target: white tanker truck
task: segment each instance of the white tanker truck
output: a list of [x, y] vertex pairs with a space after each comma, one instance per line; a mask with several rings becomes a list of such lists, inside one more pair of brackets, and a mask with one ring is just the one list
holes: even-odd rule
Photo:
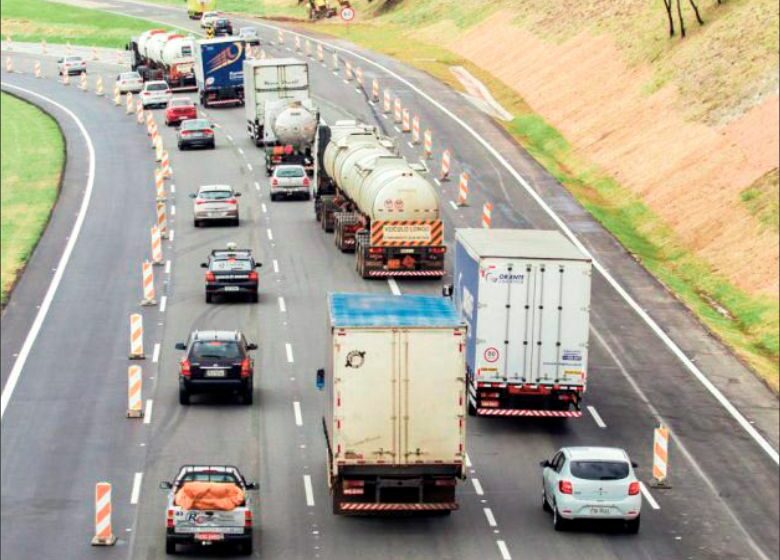
[[381, 136], [374, 127], [354, 121], [338, 121], [321, 140], [324, 144], [315, 196], [315, 209], [318, 220], [326, 232], [335, 231], [335, 244], [343, 252], [356, 252], [356, 271], [364, 278], [413, 277], [442, 277], [445, 273], [444, 260], [446, 249], [443, 239], [443, 225], [439, 216], [439, 195], [434, 186], [419, 173], [426, 168], [421, 164], [411, 164], [398, 154], [396, 145], [391, 139]]
[[144, 32], [138, 37], [131, 40], [127, 47], [131, 54], [131, 67], [140, 74], [145, 81], [152, 80], [165, 80], [173, 90], [188, 90], [197, 89], [194, 70], [193, 39], [174, 32], [170, 32], [160, 29], [155, 29]]

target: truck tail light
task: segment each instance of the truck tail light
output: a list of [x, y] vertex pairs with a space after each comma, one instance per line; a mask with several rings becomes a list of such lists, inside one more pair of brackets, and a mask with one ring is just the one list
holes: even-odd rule
[[248, 508], [245, 512], [244, 521], [244, 525], [247, 529], [252, 527], [253, 519], [252, 513]]
[[448, 478], [446, 479], [439, 479], [435, 480], [435, 486], [444, 487], [451, 487], [456, 486], [456, 480], [453, 478]]
[[185, 359], [183, 359], [180, 363], [180, 373], [183, 377], [187, 377], [187, 378], [191, 377], [191, 369], [189, 360]]
[[172, 508], [168, 508], [166, 514], [166, 527], [171, 529], [174, 528], [174, 511]]
[[293, 153], [294, 149], [292, 145], [289, 144], [284, 146], [284, 154], [289, 155], [290, 155]]
[[215, 282], [216, 278], [214, 273], [210, 271], [208, 271], [207, 273], [206, 271], [205, 278], [206, 282]]
[[251, 281], [257, 281], [258, 279], [258, 273], [255, 271], [253, 271], [249, 273], [248, 278]]
[[430, 253], [435, 254], [445, 254], [446, 252], [446, 247], [433, 247], [429, 249]]
[[638, 495], [640, 492], [641, 488], [640, 487], [640, 483], [637, 481], [635, 481], [630, 483], [628, 490], [628, 495], [631, 496]]
[[342, 484], [342, 491], [344, 495], [363, 495], [365, 490], [364, 487], [366, 482], [362, 480], [344, 480]]
[[566, 494], [569, 495], [573, 494], [573, 486], [571, 482], [567, 480], [563, 480], [559, 481], [559, 490], [562, 494]]
[[279, 182], [277, 178], [272, 178], [271, 181], [271, 186], [273, 186], [275, 187], [279, 185]]
[[384, 248], [380, 247], [373, 247], [369, 248], [369, 253], [372, 254], [380, 254], [384, 253]]
[[246, 378], [250, 376], [251, 374], [251, 366], [249, 358], [245, 358], [241, 363], [241, 376], [242, 378]]
[[483, 407], [490, 408], [498, 408], [499, 406], [499, 401], [497, 400], [480, 400], [479, 404]]

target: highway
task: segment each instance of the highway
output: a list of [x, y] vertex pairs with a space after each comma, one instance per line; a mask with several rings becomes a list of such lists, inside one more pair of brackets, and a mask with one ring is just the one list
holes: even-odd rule
[[[565, 557], [603, 559], [774, 558], [778, 557], [778, 464], [674, 354], [601, 273], [594, 275], [588, 413], [570, 422], [467, 418], [468, 479], [457, 489], [461, 509], [448, 517], [348, 518], [332, 515], [325, 474], [325, 445], [320, 420], [327, 402], [314, 385], [315, 371], [327, 361], [326, 293], [336, 291], [439, 293], [438, 281], [363, 281], [355, 274], [353, 255], [341, 255], [316, 221], [310, 202], [270, 202], [261, 153], [247, 138], [243, 108], [208, 109], [208, 116], [217, 126], [217, 150], [178, 152], [173, 129], [161, 132], [174, 170], [168, 201], [171, 238], [162, 245], [167, 266], [155, 268], [158, 301], [165, 296], [165, 306], [141, 308], [141, 261], [149, 256], [149, 227], [154, 221], [153, 153], [144, 128], [108, 100], [55, 83], [53, 57], [40, 58], [48, 78], [2, 73], [3, 88], [49, 108], [62, 124], [68, 143], [68, 164], [62, 202], [19, 291], [3, 315], [2, 520], [1, 555], [5, 558], [163, 558], [165, 493], [157, 488], [185, 463], [230, 463], [260, 483], [255, 554], [258, 558], [555, 559]], [[493, 227], [556, 228], [555, 222], [484, 145], [410, 87], [419, 88], [466, 123], [527, 180], [620, 284], [685, 352], [776, 451], [778, 444], [778, 400], [717, 342], [556, 183], [491, 120], [434, 79], [380, 55], [354, 50], [407, 80], [403, 84], [385, 70], [363, 63], [367, 84], [376, 76], [434, 131], [434, 159], [429, 162], [434, 178], [443, 145], [454, 152], [453, 176], [466, 169], [471, 173], [471, 206], [454, 209], [457, 180], [442, 185], [442, 210], [449, 244], [457, 227], [478, 227], [483, 201], [494, 202]], [[647, 488], [640, 533], [633, 537], [608, 528], [587, 525], [568, 533], [554, 533], [550, 516], [541, 510], [539, 462], [563, 445], [612, 445], [624, 447], [638, 463], [641, 480], [650, 483], [652, 430], [661, 420], [672, 429], [670, 490]], [[195, 399], [189, 408], [177, 404], [177, 343], [195, 328], [239, 329], [258, 344], [254, 405], [247, 408], [227, 400]], [[260, 303], [204, 304], [201, 263], [210, 250], [231, 241], [253, 249], [262, 263]], [[94, 183], [78, 239], [6, 407], [8, 382], [28, 331], [51, 279], [45, 271], [57, 266], [62, 245], [88, 180], [90, 150], [71, 115], [28, 92], [38, 93], [68, 108], [82, 123], [94, 149]], [[310, 65], [314, 94], [327, 123], [351, 117], [378, 124], [393, 136], [402, 136], [353, 83], [313, 60]], [[190, 194], [199, 184], [229, 183], [241, 190], [241, 227], [193, 228]], [[145, 324], [144, 399], [150, 400], [144, 420], [125, 419], [130, 313], [143, 312]], [[94, 483], [101, 480], [113, 482], [114, 530], [120, 541], [111, 549], [92, 548]], [[182, 10], [114, 0], [104, 2], [110, 9], [198, 30]], [[270, 44], [277, 33], [261, 29], [267, 54], [291, 56], [289, 35], [285, 45]], [[95, 63], [110, 91], [118, 66]], [[420, 157], [405, 135], [399, 145], [408, 158]], [[16, 65], [31, 68], [34, 56], [16, 55]], [[162, 111], [154, 111], [162, 129]]]

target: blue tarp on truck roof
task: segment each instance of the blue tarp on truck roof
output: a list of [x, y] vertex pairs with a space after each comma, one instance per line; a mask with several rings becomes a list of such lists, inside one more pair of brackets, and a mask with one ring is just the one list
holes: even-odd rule
[[455, 327], [463, 325], [451, 301], [441, 296], [372, 294], [360, 293], [331, 293], [329, 297], [329, 305], [331, 325], [335, 327]]

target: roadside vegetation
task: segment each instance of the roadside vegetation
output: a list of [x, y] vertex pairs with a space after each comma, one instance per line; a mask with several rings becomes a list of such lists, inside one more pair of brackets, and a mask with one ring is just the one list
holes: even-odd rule
[[17, 276], [31, 255], [45, 227], [57, 196], [64, 159], [64, 141], [55, 120], [36, 107], [4, 92], [0, 96], [0, 141], [3, 147], [0, 174], [0, 247], [1, 299], [4, 306]]
[[3, 0], [0, 6], [0, 16], [3, 38], [11, 37], [14, 41], [27, 42], [39, 42], [43, 39], [50, 43], [117, 48], [124, 48], [130, 37], [159, 25], [136, 18], [44, 0]]

